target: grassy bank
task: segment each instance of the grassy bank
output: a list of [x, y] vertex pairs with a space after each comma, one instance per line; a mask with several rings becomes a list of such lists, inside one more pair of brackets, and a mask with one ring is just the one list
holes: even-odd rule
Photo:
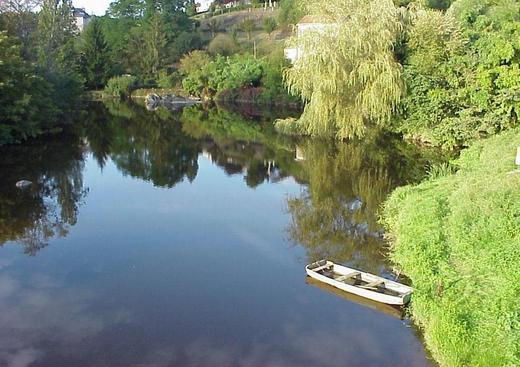
[[520, 146], [520, 130], [516, 129], [477, 143], [462, 153], [452, 166], [433, 170], [430, 179], [416, 186], [408, 186], [396, 190], [386, 202], [383, 217], [390, 234], [393, 259], [412, 280], [416, 289], [411, 310], [414, 318], [424, 329], [426, 342], [434, 357], [443, 366], [520, 366], [520, 173], [512, 174], [517, 146]]

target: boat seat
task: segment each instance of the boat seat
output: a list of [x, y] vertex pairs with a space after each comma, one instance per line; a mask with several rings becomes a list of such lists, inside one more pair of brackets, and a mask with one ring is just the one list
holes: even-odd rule
[[328, 268], [332, 268], [333, 266], [333, 264], [328, 264], [321, 266], [314, 269], [309, 269], [315, 272], [319, 272], [320, 271]]
[[359, 286], [361, 288], [376, 288], [381, 285], [385, 283], [384, 282], [383, 280], [378, 280], [371, 282], [365, 285]]
[[351, 272], [351, 273], [341, 276], [335, 279], [336, 281], [341, 282], [342, 282], [350, 278], [360, 275], [360, 272]]

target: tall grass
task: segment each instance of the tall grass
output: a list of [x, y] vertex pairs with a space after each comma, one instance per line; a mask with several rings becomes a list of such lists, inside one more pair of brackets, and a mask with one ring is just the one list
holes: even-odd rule
[[520, 366], [520, 174], [507, 174], [515, 169], [514, 160], [517, 147], [520, 143], [520, 128], [477, 143], [463, 152], [452, 164], [457, 171], [450, 174], [446, 168], [437, 171], [421, 184], [397, 189], [385, 203], [382, 220], [389, 231], [392, 244], [392, 258], [413, 281], [415, 289], [411, 310], [414, 318], [423, 328], [427, 345], [441, 366], [469, 366], [473, 367]]

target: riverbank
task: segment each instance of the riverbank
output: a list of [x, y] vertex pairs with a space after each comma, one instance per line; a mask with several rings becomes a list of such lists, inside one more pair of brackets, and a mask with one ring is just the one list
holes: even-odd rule
[[383, 220], [389, 232], [392, 245], [392, 259], [412, 281], [416, 290], [411, 308], [414, 320], [423, 328], [426, 342], [434, 357], [443, 366], [512, 366], [520, 364], [520, 241], [520, 173], [514, 173], [516, 148], [520, 143], [520, 129], [516, 129], [476, 143], [465, 151], [451, 165], [432, 170], [430, 178], [419, 185], [402, 187], [393, 192], [384, 207]]

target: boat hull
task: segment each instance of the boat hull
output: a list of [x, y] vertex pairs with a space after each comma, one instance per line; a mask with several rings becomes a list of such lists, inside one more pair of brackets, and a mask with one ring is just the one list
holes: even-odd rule
[[391, 295], [376, 291], [345, 283], [324, 275], [312, 269], [313, 264], [308, 265], [306, 268], [307, 275], [314, 279], [344, 291], [350, 293], [375, 301], [391, 305], [401, 306], [405, 305], [410, 301], [413, 290], [412, 288], [374, 275], [357, 271], [357, 270], [342, 266], [331, 262], [326, 262], [331, 265], [334, 273], [341, 275], [346, 275], [356, 273], [366, 282], [379, 280], [384, 282], [386, 288], [401, 293], [398, 295]]

